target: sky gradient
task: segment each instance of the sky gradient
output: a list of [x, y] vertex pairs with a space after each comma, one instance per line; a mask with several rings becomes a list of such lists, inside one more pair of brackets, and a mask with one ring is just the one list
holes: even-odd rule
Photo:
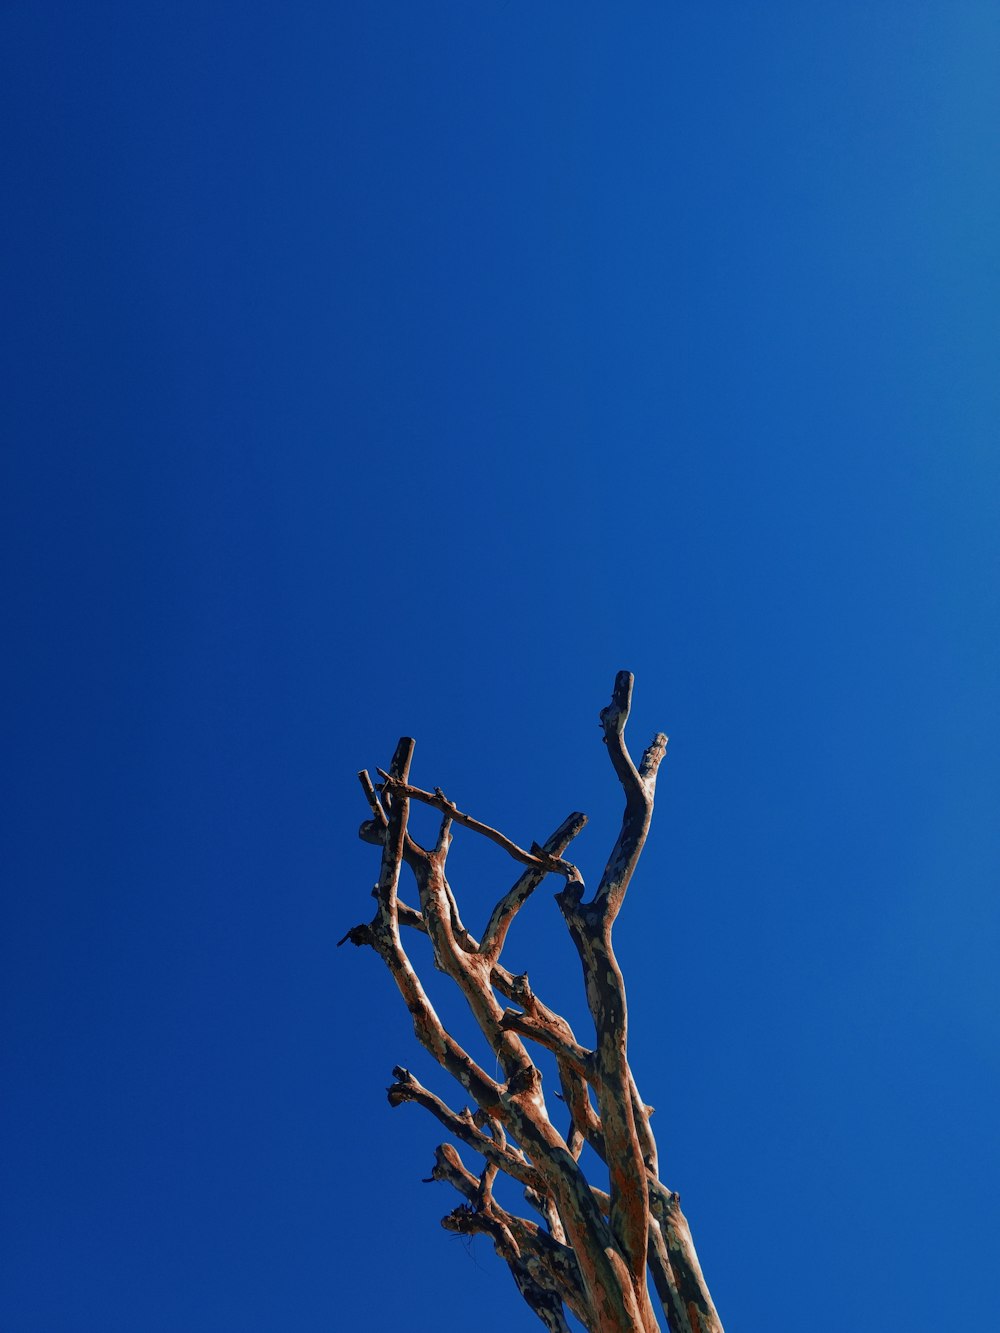
[[[388, 1108], [384, 1091], [398, 1062], [460, 1106], [461, 1098], [418, 1054], [404, 1007], [376, 957], [333, 944], [369, 912], [378, 856], [355, 837], [365, 809], [355, 772], [386, 763], [400, 734], [417, 738], [413, 776], [527, 844], [578, 808], [592, 817], [576, 853], [590, 885], [600, 876], [622, 804], [595, 722], [619, 667], [636, 672], [632, 744], [669, 733], [652, 835], [615, 933], [630, 996], [632, 1063], [727, 1329], [829, 1333], [997, 1324], [1000, 871], [998, 731], [1000, 523], [1000, 9], [985, 3], [703, 3], [27, 4], [0, 5], [4, 400], [0, 524], [6, 629], [0, 988], [3, 1020], [0, 1328], [16, 1333], [380, 1330], [505, 1333], [533, 1322], [486, 1240], [467, 1245], [437, 1225], [456, 1200], [426, 1177], [440, 1133], [418, 1107]], [[586, 1030], [577, 960], [545, 886], [512, 932], [506, 957]], [[456, 841], [454, 883], [474, 928], [512, 877], [503, 860]]]

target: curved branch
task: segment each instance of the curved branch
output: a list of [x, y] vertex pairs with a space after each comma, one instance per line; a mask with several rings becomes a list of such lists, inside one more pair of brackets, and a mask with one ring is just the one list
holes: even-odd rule
[[[415, 1100], [485, 1160], [479, 1177], [466, 1172], [453, 1148], [439, 1148], [435, 1178], [450, 1179], [469, 1202], [444, 1222], [451, 1230], [486, 1232], [506, 1259], [526, 1301], [547, 1327], [565, 1333], [564, 1300], [588, 1327], [604, 1333], [654, 1333], [656, 1322], [645, 1285], [648, 1262], [672, 1333], [721, 1333], [677, 1200], [657, 1179], [656, 1144], [627, 1060], [627, 1010], [624, 985], [612, 947], [611, 932], [650, 828], [656, 778], [667, 740], [658, 733], [636, 766], [624, 741], [634, 678], [621, 671], [601, 720], [605, 743], [626, 799], [621, 828], [592, 902], [583, 903], [583, 878], [562, 853], [586, 822], [584, 815], [571, 815], [546, 842], [525, 850], [501, 833], [458, 809], [439, 788], [430, 793], [409, 783], [412, 741], [402, 740], [380, 788], [363, 771], [359, 776], [371, 814], [359, 833], [382, 851], [375, 920], [349, 931], [343, 939], [372, 946], [386, 962], [410, 1011], [419, 1040], [467, 1091], [478, 1111], [455, 1112], [399, 1066], [388, 1095], [393, 1105]], [[566, 881], [557, 899], [582, 962], [596, 1038], [592, 1052], [578, 1042], [568, 1023], [534, 996], [526, 974], [512, 974], [498, 962], [512, 921], [548, 872]], [[480, 943], [464, 927], [444, 869], [453, 824], [491, 839], [525, 868], [515, 884], [495, 902]], [[435, 965], [457, 984], [503, 1069], [504, 1082], [490, 1078], [441, 1024], [401, 944], [400, 926], [424, 932], [432, 943]], [[570, 1122], [564, 1139], [549, 1120], [538, 1071], [521, 1039], [535, 1040], [554, 1053]], [[549, 1231], [503, 1210], [492, 1196], [493, 1179], [500, 1170], [524, 1184], [526, 1197], [548, 1223]], [[407, 833], [408, 807], [415, 800], [441, 811], [442, 821], [434, 848], [423, 849]], [[609, 1167], [610, 1194], [591, 1188], [578, 1163], [583, 1143], [590, 1142]], [[404, 860], [415, 873], [420, 910], [398, 900], [398, 879]], [[519, 1007], [504, 1010], [498, 994]]]
[[594, 1079], [593, 1054], [550, 1024], [509, 1008], [501, 1016], [500, 1025], [504, 1030], [516, 1032], [533, 1040], [552, 1052], [583, 1078], [589, 1080]]
[[[511, 924], [517, 912], [542, 881], [547, 872], [544, 868], [532, 867], [525, 871], [494, 908], [480, 943], [480, 952], [494, 962], [498, 959]], [[580, 812], [575, 812], [568, 817], [540, 848], [545, 856], [560, 858], [572, 839], [576, 837], [586, 824], [587, 816]]]
[[541, 1175], [520, 1153], [494, 1138], [477, 1126], [471, 1113], [457, 1114], [434, 1094], [420, 1084], [408, 1070], [398, 1065], [392, 1072], [396, 1081], [388, 1090], [388, 1101], [394, 1107], [410, 1101], [431, 1112], [452, 1135], [479, 1153], [490, 1163], [527, 1187], [541, 1193], [545, 1188]]
[[629, 1266], [636, 1287], [645, 1277], [650, 1213], [646, 1185], [647, 1161], [655, 1162], [655, 1148], [646, 1116], [636, 1096], [627, 1057], [627, 1010], [624, 983], [611, 943], [612, 927], [645, 841], [651, 819], [656, 771], [665, 751], [666, 738], [657, 734], [637, 770], [625, 745], [624, 732], [631, 705], [633, 678], [630, 672], [618, 672], [610, 703], [600, 714], [605, 743], [626, 797], [621, 829], [592, 903], [584, 904], [570, 882], [557, 898], [582, 962], [588, 1003], [596, 1029], [594, 1056], [596, 1092], [611, 1185], [611, 1226]]
[[645, 842], [653, 810], [653, 797], [657, 772], [666, 751], [667, 737], [658, 732], [645, 752], [637, 770], [624, 741], [625, 726], [629, 716], [634, 678], [631, 673], [622, 671], [617, 674], [611, 703], [599, 714], [609, 755], [626, 797], [626, 806], [619, 835], [604, 871], [591, 906], [609, 923], [616, 917]]
[[534, 1283], [557, 1294], [586, 1326], [593, 1327], [593, 1314], [586, 1299], [580, 1273], [573, 1250], [557, 1241], [534, 1223], [510, 1213], [491, 1199], [482, 1209], [479, 1179], [465, 1168], [458, 1154], [450, 1144], [437, 1147], [431, 1179], [448, 1182], [467, 1199], [470, 1206], [450, 1213], [441, 1223], [447, 1229], [463, 1234], [485, 1233], [491, 1236], [498, 1251], [511, 1264], [512, 1259], [519, 1261]]
[[440, 789], [430, 792], [411, 785], [378, 768], [379, 775], [383, 777], [383, 791], [401, 795], [437, 809], [460, 825], [489, 839], [501, 847], [514, 859], [530, 867], [546, 872], [558, 873], [568, 878], [578, 877], [578, 872], [572, 864], [534, 844], [531, 851], [526, 851], [496, 829], [458, 810], [455, 804], [448, 799]]
[[[407, 824], [408, 802], [405, 798], [395, 802], [388, 817], [379, 877], [375, 890], [378, 907], [377, 919], [383, 926], [395, 929], [396, 919], [396, 898]], [[415, 743], [412, 738], [404, 737], [399, 741], [389, 770], [404, 784], [408, 774]]]

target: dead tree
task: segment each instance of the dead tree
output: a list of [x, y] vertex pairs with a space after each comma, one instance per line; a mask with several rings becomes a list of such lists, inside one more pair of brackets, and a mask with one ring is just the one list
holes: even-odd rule
[[[568, 1330], [565, 1308], [594, 1333], [651, 1333], [661, 1327], [647, 1284], [648, 1271], [669, 1333], [722, 1333], [722, 1327], [706, 1286], [678, 1196], [660, 1182], [650, 1108], [640, 1097], [627, 1057], [627, 1011], [623, 978], [612, 948], [612, 929], [649, 831], [657, 773], [668, 739], [657, 733], [636, 767], [623, 739], [634, 678], [619, 672], [610, 704], [599, 714], [606, 744], [626, 801], [621, 828], [593, 898], [585, 902], [583, 878], [564, 853], [587, 819], [575, 812], [545, 842], [526, 849], [460, 809], [438, 789], [426, 791], [409, 782], [414, 740], [402, 738], [379, 784], [359, 774], [373, 816], [360, 826], [361, 838], [382, 848], [374, 919], [353, 929], [339, 942], [370, 946], [387, 965], [407, 1006], [419, 1041], [464, 1090], [476, 1109], [454, 1110], [400, 1066], [388, 1091], [390, 1104], [418, 1103], [483, 1160], [474, 1173], [450, 1143], [439, 1146], [431, 1179], [450, 1183], [465, 1199], [442, 1223], [450, 1232], [488, 1235], [530, 1308], [550, 1330]], [[592, 1050], [581, 1044], [567, 1022], [532, 990], [526, 974], [514, 974], [501, 963], [501, 954], [515, 914], [548, 874], [563, 880], [557, 901], [581, 961], [595, 1038]], [[455, 825], [498, 843], [523, 870], [495, 905], [480, 940], [467, 931], [446, 873], [446, 860]], [[435, 965], [459, 987], [496, 1059], [495, 1077], [452, 1037], [434, 1010], [402, 943], [404, 930], [420, 931], [431, 940]], [[525, 1043], [536, 1043], [554, 1055], [569, 1123], [563, 1132], [555, 1126], [542, 1093], [541, 1075]], [[495, 1199], [492, 1186], [499, 1172], [519, 1183], [541, 1222], [514, 1214]], [[421, 847], [406, 830], [412, 801], [441, 812], [435, 846]], [[607, 1166], [609, 1192], [590, 1185], [578, 1160], [587, 1143]], [[408, 905], [398, 896], [402, 863], [413, 872], [420, 907]]]

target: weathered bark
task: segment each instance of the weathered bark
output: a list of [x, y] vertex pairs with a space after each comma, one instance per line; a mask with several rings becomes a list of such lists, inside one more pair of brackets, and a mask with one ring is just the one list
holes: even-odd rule
[[[462, 1086], [477, 1108], [456, 1112], [399, 1066], [388, 1096], [393, 1106], [412, 1101], [433, 1114], [453, 1136], [484, 1158], [479, 1177], [468, 1171], [450, 1144], [438, 1148], [432, 1179], [449, 1182], [467, 1201], [442, 1220], [448, 1230], [489, 1235], [531, 1311], [554, 1333], [566, 1331], [565, 1306], [593, 1333], [652, 1333], [660, 1328], [646, 1284], [649, 1270], [669, 1333], [722, 1333], [677, 1196], [660, 1183], [649, 1108], [642, 1102], [628, 1062], [626, 988], [612, 947], [612, 930], [649, 831], [657, 771], [666, 751], [666, 736], [656, 735], [636, 768], [623, 737], [631, 700], [632, 676], [622, 671], [601, 720], [606, 745], [626, 799], [621, 829], [593, 898], [585, 904], [583, 876], [563, 855], [587, 819], [574, 813], [544, 842], [526, 849], [458, 807], [439, 789], [428, 791], [409, 782], [414, 741], [404, 737], [378, 785], [363, 771], [359, 776], [373, 817], [361, 825], [360, 837], [382, 848], [374, 919], [349, 931], [343, 941], [372, 947], [386, 963], [409, 1010], [418, 1040]], [[579, 1043], [569, 1024], [534, 993], [525, 974], [511, 973], [499, 960], [518, 910], [549, 873], [565, 880], [557, 899], [581, 961], [596, 1041], [592, 1050]], [[525, 868], [491, 913], [480, 942], [466, 929], [445, 870], [454, 826], [488, 838]], [[400, 927], [423, 932], [432, 944], [435, 966], [455, 982], [497, 1060], [496, 1077], [480, 1066], [449, 1033], [431, 1004], [403, 947]], [[553, 1124], [526, 1040], [553, 1052], [570, 1121], [564, 1136]], [[519, 1182], [544, 1225], [513, 1215], [493, 1199], [492, 1183], [500, 1171]], [[434, 848], [419, 846], [407, 832], [409, 806], [415, 800], [443, 815]], [[578, 1162], [586, 1141], [608, 1166], [610, 1193], [590, 1186]], [[419, 909], [399, 900], [399, 877], [405, 863], [415, 878]], [[502, 1008], [497, 993], [517, 1007]]]

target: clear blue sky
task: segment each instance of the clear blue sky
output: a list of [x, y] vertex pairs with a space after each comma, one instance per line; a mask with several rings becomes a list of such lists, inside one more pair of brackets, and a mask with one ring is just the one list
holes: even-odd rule
[[[994, 3], [503, 3], [7, 3], [0, 6], [2, 166], [4, 738], [0, 1328], [16, 1333], [390, 1330], [497, 1333], [533, 1323], [486, 1241], [467, 1248], [437, 1227], [453, 1197], [425, 1184], [439, 1129], [415, 1107], [390, 1111], [383, 1092], [399, 1060], [458, 1101], [419, 1057], [392, 982], [373, 955], [332, 946], [369, 911], [377, 857], [354, 838], [364, 808], [355, 770], [385, 763], [400, 733], [417, 737], [414, 774], [527, 842], [579, 807], [593, 817], [577, 855], [593, 883], [621, 806], [595, 721], [620, 666], [637, 673], [634, 739], [670, 733], [653, 837], [616, 933], [633, 1009], [632, 1060], [727, 1328], [784, 1333], [987, 1327], [997, 1324], [998, 1144], [1000, 350], [1000, 11]], [[550, 1000], [580, 1013], [578, 967], [546, 889], [508, 946]], [[511, 871], [457, 845], [456, 887], [480, 924]]]

